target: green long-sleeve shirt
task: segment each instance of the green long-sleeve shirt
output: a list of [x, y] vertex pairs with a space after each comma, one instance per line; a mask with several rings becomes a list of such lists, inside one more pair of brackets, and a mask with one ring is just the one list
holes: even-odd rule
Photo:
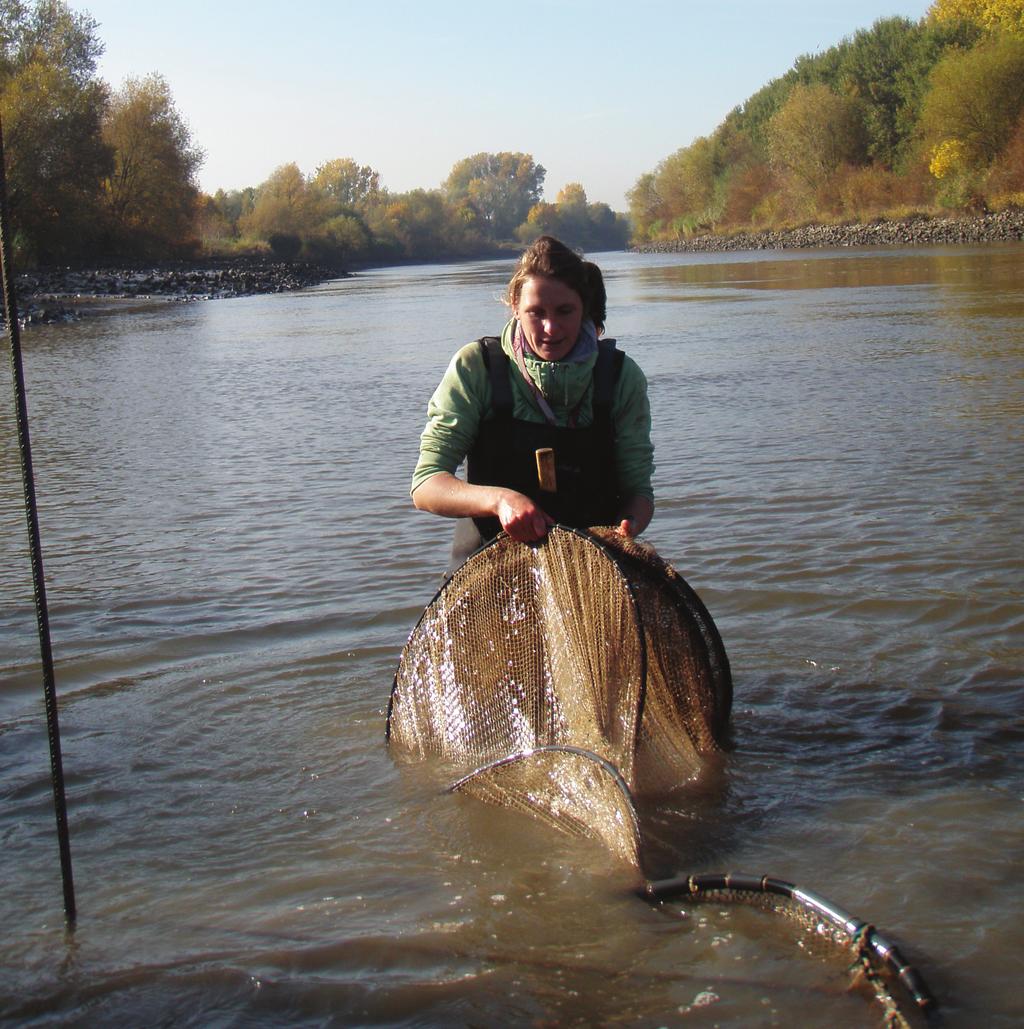
[[[421, 436], [419, 457], [412, 480], [411, 493], [428, 478], [440, 472], [454, 473], [474, 445], [480, 421], [492, 418], [490, 377], [478, 343], [472, 342], [457, 351], [428, 404], [428, 420]], [[654, 470], [650, 412], [646, 380], [640, 367], [626, 354], [612, 399], [612, 416], [615, 429], [615, 460], [620, 492], [622, 496], [643, 496], [653, 502], [652, 475]], [[577, 423], [582, 428], [592, 423], [593, 369], [597, 354], [582, 362], [548, 362], [529, 354], [525, 355], [527, 370], [547, 398], [559, 425], [566, 425], [571, 414], [578, 406]], [[545, 419], [515, 363], [511, 343], [512, 320], [503, 329], [501, 346], [510, 359], [509, 372], [513, 398], [513, 418], [540, 423]]]

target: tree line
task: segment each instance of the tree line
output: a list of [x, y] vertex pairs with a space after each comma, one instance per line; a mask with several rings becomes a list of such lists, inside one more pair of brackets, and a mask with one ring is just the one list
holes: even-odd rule
[[629, 194], [629, 217], [589, 200], [581, 183], [570, 183], [550, 202], [544, 200], [545, 169], [528, 153], [480, 153], [460, 159], [439, 188], [392, 192], [376, 170], [349, 157], [337, 157], [307, 174], [290, 162], [253, 187], [204, 195], [196, 184], [203, 157], [163, 78], [156, 73], [111, 87], [96, 75], [103, 47], [95, 20], [58, 0], [0, 0], [0, 108], [6, 148], [11, 240], [20, 265], [261, 253], [333, 263], [474, 256], [548, 232], [586, 250], [620, 248], [634, 242], [834, 220], [864, 220], [938, 208], [981, 208], [1024, 203], [1024, 0], [935, 0], [920, 23], [898, 17], [882, 19], [823, 53], [799, 57], [792, 68], [734, 109], [714, 132], [679, 149], [639, 178]]
[[348, 157], [336, 158], [305, 176], [294, 163], [280, 166], [261, 185], [208, 196], [199, 190], [196, 177], [204, 159], [172, 97], [168, 83], [158, 74], [128, 80], [115, 90], [96, 75], [103, 47], [95, 20], [58, 0], [0, 0], [0, 108], [6, 150], [11, 242], [20, 265], [80, 263], [109, 259], [196, 257], [202, 254], [272, 253], [279, 257], [333, 262], [466, 256], [487, 252], [503, 241], [528, 238], [555, 227], [577, 245], [596, 249], [622, 247], [628, 238], [628, 221], [601, 203], [588, 203], [582, 186], [573, 183], [553, 205], [542, 202], [545, 169], [525, 153], [477, 154], [457, 162], [440, 188], [389, 192], [377, 171]]
[[379, 172], [348, 157], [328, 161], [306, 176], [294, 162], [278, 167], [262, 185], [201, 197], [197, 225], [203, 247], [209, 252], [244, 252], [264, 243], [280, 258], [345, 263], [361, 260], [418, 260], [482, 255], [511, 240], [531, 241], [544, 231], [557, 231], [574, 245], [591, 249], [622, 249], [629, 237], [627, 217], [615, 214], [606, 204], [588, 202], [583, 187], [575, 182], [561, 191], [554, 205], [541, 201], [545, 171], [528, 153], [478, 153], [457, 162], [440, 189], [391, 192], [382, 185]]
[[677, 150], [638, 179], [628, 196], [634, 241], [677, 239], [691, 235], [775, 228], [812, 221], [865, 220], [946, 209], [977, 210], [1024, 204], [1024, 0], [936, 0], [919, 23], [900, 17], [884, 18], [821, 54], [801, 56], [784, 76], [772, 81], [729, 114], [713, 133]]

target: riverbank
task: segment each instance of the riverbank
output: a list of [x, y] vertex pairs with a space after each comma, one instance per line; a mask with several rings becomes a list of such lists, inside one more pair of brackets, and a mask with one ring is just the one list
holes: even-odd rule
[[126, 266], [91, 269], [54, 268], [31, 271], [17, 276], [16, 285], [19, 320], [23, 326], [72, 321], [81, 316], [84, 309], [100, 300], [159, 299], [176, 302], [186, 302], [292, 291], [350, 275], [341, 269], [301, 262], [290, 263], [252, 258], [223, 258], [194, 262], [170, 262], [153, 265]]
[[[160, 299], [181, 302], [293, 291], [348, 276], [353, 272], [334, 267], [301, 262], [290, 263], [251, 257], [232, 257], [199, 261], [82, 269], [62, 268], [37, 270], [19, 275], [16, 282], [19, 319], [23, 326], [74, 321], [103, 301]], [[788, 229], [718, 235], [708, 234], [682, 239], [652, 242], [629, 248], [634, 253], [720, 252], [754, 250], [946, 245], [1024, 241], [1024, 209], [1015, 208], [981, 215], [944, 218], [916, 215], [900, 220], [881, 220], [869, 223], [817, 224]], [[497, 247], [482, 257], [513, 257], [520, 249]], [[400, 263], [431, 263], [421, 258]]]
[[933, 218], [923, 215], [897, 220], [835, 225], [819, 224], [784, 230], [774, 230], [728, 235], [705, 235], [682, 239], [649, 243], [630, 248], [635, 253], [667, 253], [789, 249], [937, 245], [1024, 241], [1024, 209], [1007, 209], [999, 212], [955, 218]]

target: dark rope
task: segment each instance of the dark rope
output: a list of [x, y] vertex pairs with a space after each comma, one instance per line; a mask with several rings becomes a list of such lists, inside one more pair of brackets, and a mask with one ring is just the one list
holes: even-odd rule
[[42, 664], [44, 701], [48, 733], [52, 780], [62, 875], [65, 918], [69, 927], [74, 928], [76, 912], [59, 730], [54, 670], [46, 598], [41, 545], [32, 466], [26, 393], [22, 361], [16, 300], [12, 281], [8, 234], [9, 223], [2, 125], [0, 123], [0, 274], [2, 278], [4, 313], [10, 345], [19, 445], [29, 538], [35, 600]]
[[749, 875], [712, 873], [694, 875], [645, 883], [638, 891], [643, 898], [654, 903], [680, 896], [699, 896], [704, 893], [731, 891], [743, 893], [779, 895], [812, 912], [847, 935], [859, 956], [871, 957], [881, 962], [907, 990], [920, 1011], [929, 1012], [935, 1009], [936, 1001], [918, 972], [908, 964], [895, 946], [871, 925], [853, 916], [816, 894], [785, 881], [766, 876], [758, 877]]

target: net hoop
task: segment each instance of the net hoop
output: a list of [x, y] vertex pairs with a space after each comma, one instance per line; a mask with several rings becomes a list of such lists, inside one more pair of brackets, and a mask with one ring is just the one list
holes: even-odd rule
[[[561, 833], [599, 841], [625, 865], [639, 869], [641, 837], [638, 817], [630, 789], [616, 766], [598, 754], [584, 748], [567, 745], [547, 745], [503, 757], [477, 768], [448, 787], [448, 792], [465, 794], [480, 800], [526, 811]], [[513, 802], [499, 797], [509, 789], [501, 782], [506, 773], [513, 778], [520, 773], [530, 788], [523, 788], [523, 783], [513, 783]], [[572, 780], [572, 789], [558, 788], [550, 795], [544, 792], [545, 780], [557, 783], [560, 778]]]
[[756, 876], [740, 873], [702, 873], [645, 883], [637, 892], [644, 899], [653, 904], [683, 896], [696, 898], [713, 893], [768, 894], [780, 896], [822, 919], [845, 938], [860, 958], [886, 970], [906, 990], [919, 1012], [930, 1013], [938, 1007], [935, 998], [918, 971], [908, 963], [895, 945], [871, 924], [853, 915], [815, 892], [797, 886], [787, 881], [768, 876]]

